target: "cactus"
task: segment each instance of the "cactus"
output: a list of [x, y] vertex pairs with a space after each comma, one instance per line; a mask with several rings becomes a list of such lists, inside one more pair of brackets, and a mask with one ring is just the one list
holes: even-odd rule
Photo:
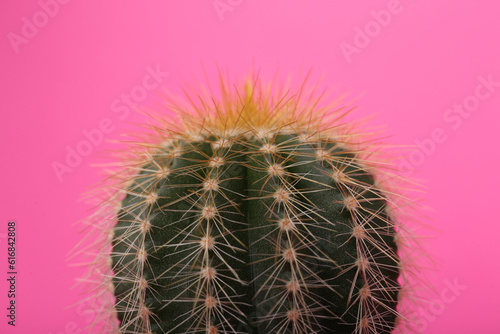
[[400, 230], [393, 212], [393, 192], [388, 185], [387, 171], [360, 135], [342, 121], [347, 112], [335, 104], [322, 105], [313, 91], [308, 96], [303, 88], [293, 95], [271, 85], [265, 87], [257, 80], [250, 80], [238, 88], [230, 88], [222, 81], [220, 98], [201, 98], [198, 104], [190, 94], [191, 107], [170, 99], [166, 106], [177, 113], [177, 119], [170, 121], [163, 116], [155, 117], [151, 137], [134, 144], [108, 189], [112, 190], [93, 222], [107, 239], [93, 272], [103, 276], [99, 283], [113, 294], [113, 304], [101, 312], [111, 316], [105, 323], [122, 333], [390, 333], [402, 323], [399, 301], [402, 277]]

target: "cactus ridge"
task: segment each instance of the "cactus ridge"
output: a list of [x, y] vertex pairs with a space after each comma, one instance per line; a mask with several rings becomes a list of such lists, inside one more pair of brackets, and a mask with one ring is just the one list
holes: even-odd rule
[[[162, 118], [153, 128], [152, 139], [133, 145], [124, 169], [113, 177], [118, 180], [104, 208], [117, 207], [116, 213], [109, 213], [102, 229], [109, 242], [100, 255], [108, 259], [103, 271], [109, 279], [102, 283], [114, 296], [115, 302], [109, 309], [117, 323], [116, 332], [125, 333], [391, 333], [403, 319], [399, 311], [402, 269], [399, 228], [392, 214], [392, 193], [384, 188], [379, 166], [373, 163], [376, 152], [360, 144], [361, 135], [353, 133], [349, 126], [340, 125], [345, 113], [330, 105], [322, 107], [312, 98], [290, 97], [250, 83], [245, 86], [243, 94], [231, 94], [223, 86], [221, 102], [216, 102], [206, 117], [200, 120], [172, 101], [170, 108], [179, 112], [183, 127]], [[202, 105], [194, 109], [199, 114], [206, 113], [208, 106]]]

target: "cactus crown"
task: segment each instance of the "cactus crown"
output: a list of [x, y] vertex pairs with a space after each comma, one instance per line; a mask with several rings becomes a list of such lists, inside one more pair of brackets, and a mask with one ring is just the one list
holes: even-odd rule
[[178, 114], [173, 122], [163, 116], [154, 116], [151, 137], [135, 144], [123, 158], [126, 167], [114, 174], [105, 202], [93, 223], [107, 240], [98, 260], [97, 273], [107, 278], [100, 282], [114, 297], [106, 324], [124, 333], [390, 333], [401, 320], [398, 310], [398, 295], [400, 291], [401, 261], [395, 217], [389, 214], [393, 193], [384, 189], [381, 165], [373, 159], [376, 153], [353, 128], [341, 122], [348, 111], [335, 104], [323, 105], [313, 90], [307, 93], [303, 87], [294, 95], [272, 84], [266, 87], [256, 80], [248, 80], [241, 89], [229, 88], [222, 80], [220, 100], [191, 94], [188, 105], [170, 99], [166, 106]]

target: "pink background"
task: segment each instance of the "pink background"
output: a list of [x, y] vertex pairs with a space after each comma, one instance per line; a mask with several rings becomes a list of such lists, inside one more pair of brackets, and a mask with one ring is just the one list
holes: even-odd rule
[[[68, 146], [74, 149], [86, 139], [84, 131], [98, 128], [101, 122], [110, 122], [112, 131], [103, 134], [105, 140], [115, 140], [135, 122], [145, 119], [132, 109], [122, 120], [112, 105], [124, 106], [119, 99], [141, 85], [149, 67], [170, 73], [161, 78], [161, 86], [178, 93], [183, 81], [202, 77], [202, 62], [212, 77], [217, 63], [236, 77], [246, 74], [253, 64], [271, 74], [279, 66], [282, 76], [299, 74], [301, 68], [313, 70], [313, 79], [324, 76], [323, 86], [336, 87], [358, 97], [355, 118], [377, 113], [372, 125], [385, 125], [389, 137], [386, 141], [395, 145], [427, 144], [423, 149], [413, 148], [400, 158], [417, 169], [409, 173], [422, 180], [426, 188], [422, 203], [432, 208], [424, 213], [435, 230], [428, 230], [427, 250], [440, 266], [428, 278], [439, 295], [422, 312], [423, 333], [499, 333], [500, 290], [498, 205], [500, 178], [496, 175], [500, 158], [498, 144], [500, 93], [500, 3], [494, 0], [443, 1], [421, 0], [343, 2], [324, 0], [305, 1], [221, 0], [230, 9], [218, 13], [212, 0], [186, 1], [71, 1], [54, 7], [54, 0], [2, 1], [0, 6], [1, 98], [2, 111], [1, 136], [0, 292], [0, 333], [84, 333], [90, 314], [71, 306], [79, 301], [79, 290], [71, 288], [84, 272], [66, 260], [66, 255], [81, 237], [74, 223], [89, 214], [90, 206], [80, 201], [81, 196], [99, 177], [98, 169], [90, 166], [102, 161], [103, 151], [114, 146], [107, 143], [97, 144], [72, 170], [58, 178], [52, 167], [54, 162], [65, 163]], [[6, 326], [6, 232], [9, 219], [17, 222], [18, 295], [17, 327]], [[466, 117], [447, 110], [464, 102], [472, 110]], [[153, 89], [139, 106], [153, 106], [160, 100]], [[459, 284], [456, 291], [449, 290], [447, 282]], [[487, 87], [481, 82], [489, 79], [498, 84]], [[359, 31], [366, 29], [370, 35], [361, 36]], [[44, 7], [52, 15], [40, 14]], [[392, 10], [390, 19], [382, 14]], [[28, 28], [34, 21], [36, 30]]]

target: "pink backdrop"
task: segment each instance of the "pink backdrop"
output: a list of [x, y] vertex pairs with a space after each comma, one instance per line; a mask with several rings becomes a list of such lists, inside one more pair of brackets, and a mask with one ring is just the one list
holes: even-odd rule
[[[202, 77], [202, 62], [212, 76], [217, 63], [235, 76], [245, 74], [253, 64], [271, 74], [279, 66], [281, 74], [298, 74], [301, 68], [313, 70], [313, 78], [324, 76], [324, 86], [340, 88], [358, 97], [356, 118], [377, 113], [372, 125], [386, 125], [389, 143], [396, 145], [416, 145], [399, 158], [407, 173], [422, 180], [426, 188], [422, 203], [430, 207], [426, 222], [436, 229], [428, 231], [427, 250], [440, 266], [428, 277], [437, 294], [420, 311], [423, 333], [500, 333], [498, 314], [500, 310], [498, 216], [494, 208], [499, 199], [500, 178], [496, 174], [500, 160], [498, 145], [500, 94], [500, 2], [493, 0], [476, 1], [395, 0], [343, 2], [325, 0], [305, 1], [232, 0], [166, 1], [115, 1], [26, 0], [1, 2], [0, 9], [1, 94], [2, 114], [0, 147], [2, 155], [0, 229], [0, 333], [84, 333], [91, 315], [86, 308], [69, 307], [79, 301], [79, 289], [70, 289], [84, 272], [66, 259], [66, 255], [81, 237], [74, 223], [87, 215], [90, 206], [78, 200], [88, 187], [99, 179], [98, 169], [90, 166], [101, 161], [102, 151], [112, 147], [106, 140], [115, 140], [135, 122], [145, 118], [126, 106], [126, 95], [132, 95], [131, 105], [154, 106], [158, 99], [155, 89], [163, 87], [178, 93], [183, 81]], [[17, 223], [17, 327], [7, 326], [7, 223], [12, 220]], [[103, 136], [90, 147], [82, 144], [96, 128]], [[68, 152], [79, 148], [89, 154], [67, 163]], [[57, 174], [54, 168], [58, 163], [69, 168]]]

